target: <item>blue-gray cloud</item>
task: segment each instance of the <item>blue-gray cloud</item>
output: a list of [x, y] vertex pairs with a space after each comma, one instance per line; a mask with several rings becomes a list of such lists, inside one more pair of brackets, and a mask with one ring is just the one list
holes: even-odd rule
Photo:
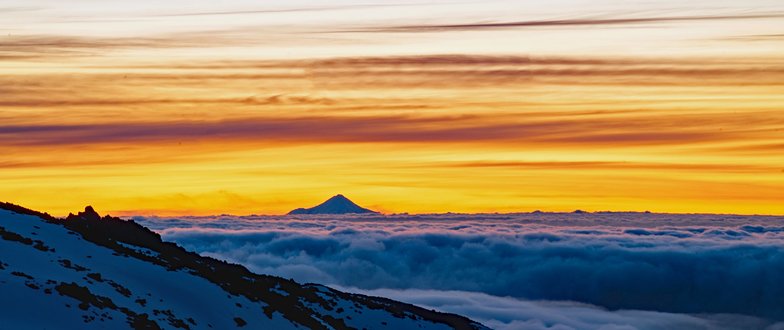
[[726, 330], [743, 329], [764, 329], [768, 330], [781, 329], [784, 323], [776, 323], [757, 318], [738, 315], [694, 315], [632, 310], [611, 311], [596, 306], [573, 302], [535, 301], [493, 296], [481, 293], [461, 291], [445, 291], [406, 289], [402, 290], [388, 289], [364, 290], [347, 287], [338, 287], [342, 290], [376, 296], [382, 296], [411, 303], [425, 307], [468, 316], [496, 330], [588, 329], [634, 329], [657, 330], [684, 329]]
[[[623, 214], [418, 216], [323, 218], [228, 217], [179, 219], [137, 218], [142, 223], [160, 231], [165, 238], [202, 253], [246, 265], [257, 272], [274, 274], [302, 281], [354, 287], [364, 290], [386, 289], [405, 290], [467, 291], [527, 300], [572, 301], [594, 305], [611, 310], [640, 310], [671, 313], [700, 314], [734, 314], [770, 320], [784, 320], [784, 232], [778, 217]], [[737, 317], [730, 317], [731, 322], [740, 322]]]

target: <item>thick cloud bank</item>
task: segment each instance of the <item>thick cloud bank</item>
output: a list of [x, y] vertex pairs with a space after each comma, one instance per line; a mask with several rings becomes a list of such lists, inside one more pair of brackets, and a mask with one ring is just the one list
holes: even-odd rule
[[582, 329], [600, 329], [604, 330], [635, 329], [660, 330], [683, 329], [729, 330], [740, 329], [783, 329], [784, 324], [775, 324], [762, 319], [737, 315], [693, 315], [632, 310], [609, 311], [592, 305], [570, 302], [531, 301], [505, 297], [498, 297], [476, 292], [422, 290], [410, 289], [402, 290], [388, 289], [364, 290], [353, 288], [337, 287], [342, 290], [376, 296], [382, 296], [411, 303], [425, 307], [468, 316], [496, 330]]
[[[159, 231], [165, 238], [202, 253], [246, 265], [254, 271], [289, 277], [299, 281], [324, 283], [363, 290], [389, 290], [390, 296], [432, 307], [462, 313], [500, 326], [524, 329], [557, 325], [569, 328], [596, 328], [594, 321], [643, 329], [656, 329], [642, 321], [665, 317], [680, 322], [680, 328], [715, 328], [721, 323], [732, 327], [740, 322], [747, 328], [762, 328], [784, 317], [784, 218], [693, 215], [670, 215], [606, 213], [602, 214], [556, 214], [324, 217], [265, 217], [261, 216], [198, 218], [135, 218], [141, 223]], [[512, 309], [522, 309], [505, 317], [478, 314], [491, 302], [518, 302]], [[467, 299], [455, 300], [455, 292], [472, 292], [476, 306], [445, 307], [431, 301], [461, 301], [469, 306]], [[563, 321], [547, 317], [564, 308], [571, 310], [570, 315], [595, 315], [593, 321], [573, 317]], [[572, 301], [595, 306], [575, 304], [544, 304], [540, 301]], [[698, 317], [670, 313], [703, 314]], [[635, 324], [623, 320], [639, 319]]]

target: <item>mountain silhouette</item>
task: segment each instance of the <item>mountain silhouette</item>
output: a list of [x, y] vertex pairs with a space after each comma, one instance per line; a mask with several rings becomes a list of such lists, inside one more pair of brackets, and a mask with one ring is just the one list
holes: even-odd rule
[[293, 215], [298, 214], [376, 214], [377, 212], [359, 206], [341, 194], [337, 194], [321, 204], [311, 208], [299, 208], [291, 211], [287, 214]]

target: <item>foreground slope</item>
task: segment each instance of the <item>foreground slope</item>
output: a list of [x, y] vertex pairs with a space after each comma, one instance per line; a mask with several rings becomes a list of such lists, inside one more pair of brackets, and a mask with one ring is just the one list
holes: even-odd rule
[[485, 329], [482, 325], [460, 316], [435, 312], [383, 298], [344, 293], [316, 284], [301, 284], [278, 277], [253, 274], [245, 268], [188, 252], [173, 243], [162, 242], [159, 235], [133, 222], [109, 217], [102, 218], [89, 207], [84, 212], [61, 219], [12, 205], [0, 203], [0, 293], [0, 317], [3, 326], [12, 329], [83, 329], [89, 327], [119, 329], [124, 328], [147, 329], [226, 329], [230, 328], [265, 329], [351, 329]]

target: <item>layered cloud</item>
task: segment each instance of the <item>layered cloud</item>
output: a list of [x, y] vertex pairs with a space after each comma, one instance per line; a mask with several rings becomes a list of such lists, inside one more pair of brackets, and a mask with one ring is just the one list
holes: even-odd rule
[[[9, 96], [0, 101], [0, 108], [9, 111], [27, 110], [28, 116], [10, 116], [0, 110], [0, 133], [8, 145], [100, 144], [203, 139], [251, 141], [330, 142], [418, 142], [425, 143], [483, 141], [503, 143], [544, 143], [557, 147], [623, 145], [714, 145], [722, 143], [779, 141], [769, 132], [784, 122], [774, 107], [781, 98], [769, 92], [780, 87], [784, 72], [784, 64], [774, 60], [714, 61], [504, 56], [434, 55], [430, 56], [365, 57], [302, 61], [203, 62], [177, 66], [89, 67], [90, 72], [76, 77], [64, 74], [12, 75], [0, 78], [0, 91]], [[702, 97], [739, 85], [747, 86], [728, 96], [726, 103]], [[43, 39], [26, 44], [46, 47], [59, 44], [62, 40]], [[68, 118], [53, 124], [51, 114], [69, 111]], [[637, 98], [627, 98], [617, 92], [637, 87]], [[751, 102], [757, 106], [737, 112]], [[570, 92], [562, 99], [560, 87]], [[82, 45], [72, 39], [65, 44]]]
[[[141, 223], [157, 230], [166, 238], [198, 252], [246, 265], [255, 271], [293, 278], [299, 281], [332, 284], [366, 290], [424, 290], [477, 292], [496, 297], [510, 297], [511, 301], [525, 300], [572, 301], [594, 305], [611, 310], [641, 310], [666, 313], [706, 314], [735, 314], [770, 320], [784, 320], [784, 310], [778, 302], [784, 291], [780, 275], [784, 270], [784, 228], [778, 223], [782, 218], [765, 217], [632, 214], [599, 214], [458, 215], [325, 218], [229, 217], [176, 219], [156, 218], [137, 218]], [[455, 294], [441, 293], [433, 295], [427, 305], [439, 306], [438, 300]], [[511, 320], [508, 313], [503, 322], [530, 321], [527, 316]], [[737, 318], [729, 318], [727, 322], [747, 322]], [[414, 295], [428, 302], [420, 292]]]
[[[612, 127], [620, 123], [610, 120], [581, 121], [557, 120], [529, 123], [483, 123], [475, 117], [456, 118], [452, 117], [429, 118], [391, 117], [358, 118], [354, 117], [323, 117], [316, 116], [295, 118], [253, 118], [241, 120], [210, 122], [178, 121], [167, 122], [78, 125], [14, 125], [0, 126], [0, 134], [8, 144], [39, 145], [120, 143], [124, 142], [201, 139], [258, 141], [329, 142], [415, 142], [419, 143], [446, 142], [518, 141], [530, 143], [571, 144], [660, 144], [731, 140], [744, 133], [734, 132], [718, 133], [686, 129], [676, 132], [664, 133], [654, 130], [633, 132]], [[652, 127], [663, 123], [649, 122]]]

